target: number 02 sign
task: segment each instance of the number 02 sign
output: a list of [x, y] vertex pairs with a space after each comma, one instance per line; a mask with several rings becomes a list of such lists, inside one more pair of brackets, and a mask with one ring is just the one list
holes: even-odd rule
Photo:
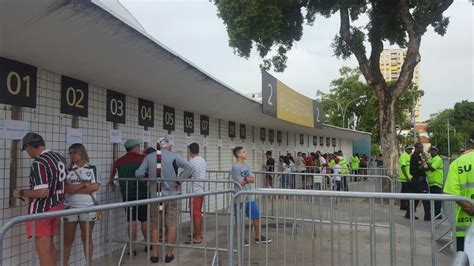
[[62, 76], [61, 83], [61, 101], [60, 112], [64, 114], [68, 114], [77, 116], [88, 117], [88, 83], [75, 79], [66, 76]]
[[36, 108], [37, 82], [37, 68], [33, 66], [15, 61], [0, 57], [0, 103], [33, 108]]

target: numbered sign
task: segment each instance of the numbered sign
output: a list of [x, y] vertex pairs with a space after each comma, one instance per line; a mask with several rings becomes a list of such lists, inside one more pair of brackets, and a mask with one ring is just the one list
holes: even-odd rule
[[206, 136], [210, 135], [209, 134], [209, 117], [207, 116], [201, 115], [200, 118], [200, 134]]
[[125, 120], [126, 114], [126, 97], [125, 95], [112, 90], [107, 90], [106, 95], [107, 105], [106, 120], [110, 122], [125, 124], [126, 118]]
[[299, 137], [299, 142], [302, 146], [304, 143], [304, 134], [300, 134]]
[[272, 144], [274, 141], [275, 134], [273, 129], [269, 129], [269, 140]]
[[236, 126], [235, 122], [229, 122], [228, 125], [228, 134], [229, 138], [235, 138], [236, 136]]
[[33, 66], [15, 61], [0, 57], [0, 103], [25, 107], [36, 108], [37, 82], [37, 68]]
[[187, 133], [194, 133], [194, 114], [190, 112], [186, 112], [185, 110], [184, 115], [184, 132]]
[[266, 71], [262, 71], [262, 109], [263, 113], [264, 113], [271, 116], [277, 117], [277, 103], [278, 105], [277, 96], [277, 79], [272, 76], [267, 72]]
[[65, 76], [61, 76], [61, 95], [60, 112], [64, 114], [68, 114], [77, 116], [88, 117], [88, 83], [83, 81], [72, 78]]
[[163, 129], [165, 130], [174, 131], [175, 129], [175, 110], [173, 107], [165, 106], [163, 108]]
[[139, 110], [138, 124], [145, 127], [152, 128], [154, 127], [154, 102], [139, 98], [138, 101], [138, 112]]
[[331, 143], [330, 142], [330, 138], [328, 137], [326, 137], [326, 146], [329, 147]]
[[277, 133], [277, 142], [280, 143], [282, 142], [282, 131], [278, 130]]
[[335, 147], [336, 147], [336, 138], [332, 138], [332, 146]]
[[265, 141], [266, 137], [266, 129], [264, 128], [260, 128], [260, 139], [263, 143]]
[[322, 106], [320, 102], [313, 100], [313, 111], [314, 127], [317, 128], [322, 128], [323, 126], [323, 122], [324, 114]]
[[313, 146], [317, 146], [318, 142], [318, 138], [315, 136], [313, 136]]
[[244, 124], [240, 124], [240, 139], [246, 139], [246, 125]]

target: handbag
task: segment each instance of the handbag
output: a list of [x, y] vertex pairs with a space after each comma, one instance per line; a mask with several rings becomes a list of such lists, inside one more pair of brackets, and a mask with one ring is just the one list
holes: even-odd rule
[[[104, 215], [105, 216], [103, 211], [100, 211], [96, 212], [96, 220], [101, 221], [104, 219]], [[90, 195], [95, 206], [98, 206], [99, 204], [99, 203], [96, 199], [93, 194], [88, 194]], [[73, 171], [79, 180], [82, 181], [82, 179], [75, 169], [73, 169]]]

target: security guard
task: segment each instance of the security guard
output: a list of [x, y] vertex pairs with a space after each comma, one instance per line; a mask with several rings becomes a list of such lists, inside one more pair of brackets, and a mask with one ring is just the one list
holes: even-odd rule
[[[412, 177], [410, 174], [410, 160], [413, 149], [413, 147], [411, 146], [406, 146], [404, 152], [400, 155], [399, 162], [399, 168], [398, 179], [401, 184], [401, 193], [410, 193], [411, 189], [411, 181]], [[408, 200], [401, 200], [400, 203], [400, 210], [407, 210], [408, 206]]]
[[[442, 193], [443, 181], [443, 176], [444, 170], [443, 161], [439, 154], [437, 147], [433, 146], [429, 149], [430, 156], [431, 156], [427, 163], [427, 168], [425, 169], [427, 173], [428, 182], [430, 187], [430, 194], [438, 194]], [[442, 219], [441, 213], [441, 201], [434, 201], [435, 211], [435, 215], [436, 219]]]
[[[417, 143], [414, 145], [415, 151], [411, 156], [410, 163], [410, 174], [412, 175], [411, 192], [414, 193], [420, 193], [425, 194], [429, 193], [428, 182], [427, 184], [425, 168], [426, 164], [426, 157], [423, 151], [423, 146], [421, 143]], [[430, 204], [428, 200], [423, 200], [424, 214], [424, 221], [431, 221], [430, 210]], [[410, 206], [408, 206], [405, 218], [410, 219]], [[419, 200], [415, 200], [414, 205], [416, 210]], [[415, 219], [419, 219], [416, 216]]]
[[359, 164], [360, 166], [360, 161], [359, 157], [357, 153], [354, 153], [350, 158], [350, 162], [352, 173], [353, 174], [357, 175], [358, 174]]
[[[474, 200], [474, 150], [468, 150], [461, 156], [451, 163], [444, 188], [444, 192], [454, 195], [461, 196]], [[456, 227], [457, 247], [457, 251], [464, 251], [464, 239], [467, 231], [474, 219], [474, 206], [463, 202], [457, 202], [456, 209]], [[471, 149], [474, 148], [474, 130], [471, 134]]]
[[339, 150], [336, 157], [339, 159], [339, 163], [341, 170], [342, 180], [342, 184], [344, 191], [348, 191], [348, 185], [347, 176], [345, 175], [349, 175], [349, 169], [347, 161], [344, 156], [342, 151], [340, 150]]

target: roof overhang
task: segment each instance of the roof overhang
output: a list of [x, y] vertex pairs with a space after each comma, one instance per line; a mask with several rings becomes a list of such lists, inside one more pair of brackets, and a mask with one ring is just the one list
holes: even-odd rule
[[25, 0], [21, 1], [0, 1], [0, 55], [18, 61], [38, 66], [51, 71], [83, 80], [91, 84], [118, 91], [125, 94], [151, 100], [180, 109], [217, 118], [263, 127], [320, 136], [334, 137], [352, 140], [370, 137], [370, 133], [355, 131], [326, 125], [321, 129], [311, 128], [294, 124], [263, 114], [261, 104], [234, 90], [161, 44], [138, 26], [123, 18], [126, 13], [119, 15], [112, 9], [104, 7], [104, 1], [92, 1], [72, 0], [68, 1], [46, 0]]

